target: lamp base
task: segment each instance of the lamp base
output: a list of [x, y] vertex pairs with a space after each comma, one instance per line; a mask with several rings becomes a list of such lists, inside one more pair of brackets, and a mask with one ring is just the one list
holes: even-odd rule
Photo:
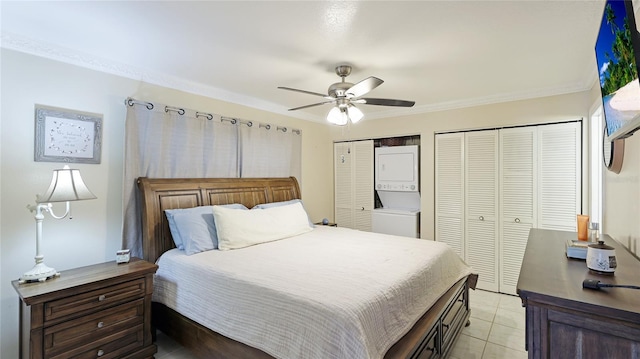
[[36, 264], [32, 269], [24, 273], [22, 277], [17, 281], [21, 284], [29, 282], [34, 282], [36, 281], [43, 282], [47, 280], [60, 275], [60, 273], [41, 262]]

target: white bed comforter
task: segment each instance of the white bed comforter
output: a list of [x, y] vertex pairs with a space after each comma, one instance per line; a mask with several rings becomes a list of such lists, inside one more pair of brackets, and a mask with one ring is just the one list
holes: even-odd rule
[[155, 276], [153, 300], [164, 304], [185, 316], [223, 335], [259, 349], [277, 358], [382, 358], [387, 350], [406, 333], [428, 308], [457, 281], [470, 273], [470, 268], [445, 244], [432, 241], [384, 235], [341, 228], [318, 226], [311, 232], [291, 238], [231, 251], [209, 251], [189, 256], [176, 249], [166, 252], [158, 261], [159, 268]]

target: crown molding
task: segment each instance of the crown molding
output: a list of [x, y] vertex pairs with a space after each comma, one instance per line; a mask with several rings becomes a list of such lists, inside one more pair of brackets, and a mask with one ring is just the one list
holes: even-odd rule
[[595, 73], [585, 81], [568, 86], [562, 87], [547, 88], [530, 91], [516, 92], [483, 97], [472, 98], [424, 105], [416, 106], [410, 109], [394, 109], [387, 111], [383, 111], [372, 114], [367, 114], [367, 119], [378, 119], [436, 112], [474, 107], [488, 105], [540, 98], [552, 96], [564, 95], [586, 91], [591, 89], [597, 79]]
[[[286, 116], [314, 122], [326, 123], [324, 116], [318, 116], [302, 112], [290, 112], [286, 107], [252, 97], [243, 95], [200, 83], [165, 74], [155, 72], [77, 51], [12, 33], [4, 32], [0, 36], [0, 47], [33, 55], [98, 71], [127, 78], [236, 104]], [[410, 108], [393, 108], [375, 113], [366, 114], [367, 119], [378, 119], [458, 109], [565, 94], [584, 91], [590, 89], [596, 79], [594, 75], [582, 83], [558, 88], [550, 88], [467, 99], [417, 106]]]
[[118, 76], [186, 92], [257, 109], [310, 121], [323, 122], [325, 119], [303, 113], [295, 113], [299, 116], [291, 116], [286, 107], [277, 105], [270, 102], [220, 89], [215, 87], [169, 75], [151, 71], [126, 64], [95, 56], [12, 33], [4, 32], [0, 36], [0, 47], [81, 67]]

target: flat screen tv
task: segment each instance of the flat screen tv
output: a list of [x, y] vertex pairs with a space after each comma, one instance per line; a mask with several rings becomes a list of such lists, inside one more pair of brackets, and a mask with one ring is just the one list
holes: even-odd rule
[[631, 136], [636, 130], [640, 129], [640, 83], [638, 77], [638, 60], [640, 60], [640, 35], [636, 27], [636, 23], [631, 0], [608, 0], [605, 5], [595, 48], [606, 125], [608, 138], [612, 140]]

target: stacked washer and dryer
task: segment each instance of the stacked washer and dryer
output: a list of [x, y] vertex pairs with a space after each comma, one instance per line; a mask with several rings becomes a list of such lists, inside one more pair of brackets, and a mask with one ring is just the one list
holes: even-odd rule
[[416, 145], [406, 146], [380, 147], [375, 148], [375, 190], [382, 204], [382, 208], [375, 208], [372, 212], [372, 232], [419, 238], [420, 195], [419, 188], [419, 147]]

